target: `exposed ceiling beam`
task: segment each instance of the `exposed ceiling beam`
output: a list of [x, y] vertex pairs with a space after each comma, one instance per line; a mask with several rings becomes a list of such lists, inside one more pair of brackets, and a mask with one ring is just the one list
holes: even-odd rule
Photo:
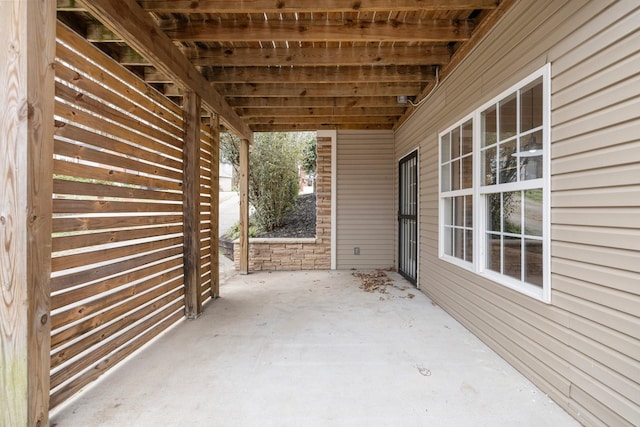
[[227, 68], [215, 67], [202, 69], [202, 74], [210, 81], [216, 83], [271, 83], [276, 82], [305, 83], [366, 82], [420, 82], [431, 81], [435, 79], [435, 69], [430, 66], [405, 66], [373, 67], [366, 67], [244, 67], [231, 67]]
[[[398, 117], [396, 116], [383, 117], [377, 116], [372, 117], [362, 116], [324, 116], [312, 117], [308, 116], [306, 117], [298, 117], [295, 119], [295, 123], [302, 124], [349, 124], [354, 123], [381, 124], [394, 125]], [[270, 117], [264, 116], [248, 118], [250, 125], [257, 124], [287, 124], [293, 122], [290, 118], [282, 116], [274, 116]]]
[[390, 124], [370, 123], [331, 124], [298, 123], [292, 123], [288, 124], [257, 124], [251, 125], [251, 129], [255, 132], [280, 132], [303, 131], [326, 130], [390, 130], [394, 127]]
[[255, 98], [229, 98], [229, 104], [235, 108], [258, 108], [262, 109], [295, 108], [324, 107], [346, 108], [361, 107], [394, 107], [398, 106], [396, 96], [385, 96], [375, 97], [371, 96], [355, 97], [285, 97], [273, 98], [269, 97]]
[[496, 0], [450, 0], [446, 1], [438, 0], [360, 0], [356, 1], [328, 0], [292, 0], [284, 1], [264, 0], [242, 1], [216, 0], [143, 0], [139, 2], [143, 8], [153, 12], [171, 13], [307, 13], [322, 12], [326, 13], [337, 12], [372, 12], [387, 11], [391, 9], [398, 11], [414, 11], [427, 10], [431, 11], [452, 10], [489, 9], [496, 8]]
[[95, 17], [105, 24], [114, 32], [124, 37], [129, 45], [148, 59], [162, 72], [174, 78], [181, 85], [197, 93], [205, 106], [220, 115], [221, 120], [225, 126], [244, 138], [252, 140], [252, 132], [218, 92], [212, 87], [172, 42], [157, 26], [149, 14], [144, 11], [134, 0], [81, 0], [85, 8]]
[[301, 83], [257, 84], [235, 84], [215, 85], [220, 88], [220, 92], [233, 97], [340, 97], [367, 96], [394, 96], [403, 95], [414, 96], [420, 92], [423, 86], [419, 82], [413, 83], [368, 83], [351, 83], [323, 84], [311, 83], [305, 84]]
[[243, 116], [252, 117], [274, 117], [278, 116], [295, 117], [322, 116], [368, 116], [372, 117], [377, 116], [401, 116], [404, 112], [405, 108], [400, 106], [392, 107], [310, 107], [270, 108], [243, 108], [235, 110]]
[[181, 22], [177, 23], [177, 28], [162, 27], [170, 38], [176, 41], [230, 42], [274, 41], [319, 42], [464, 42], [472, 35], [473, 21], [431, 20], [425, 22], [409, 23], [389, 20], [375, 22], [355, 21], [249, 21], [245, 22], [223, 21], [191, 22], [187, 25]]
[[435, 64], [443, 65], [448, 63], [451, 53], [447, 47], [443, 46], [435, 47], [367, 47], [321, 48], [242, 48], [200, 49], [185, 49], [184, 52], [194, 65], [199, 66], [276, 66], [280, 65], [303, 66], [349, 66], [372, 65], [384, 66], [389, 65], [412, 65]]

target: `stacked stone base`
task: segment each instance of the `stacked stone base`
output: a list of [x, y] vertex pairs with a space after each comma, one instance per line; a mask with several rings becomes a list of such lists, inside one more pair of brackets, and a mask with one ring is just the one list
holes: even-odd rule
[[[273, 238], [263, 239], [255, 238], [249, 240], [249, 271], [304, 270], [313, 270], [330, 269], [331, 265], [330, 256], [330, 246], [321, 239], [311, 238], [298, 239], [294, 238]], [[239, 244], [236, 240], [234, 244], [234, 261], [236, 269], [239, 269]]]

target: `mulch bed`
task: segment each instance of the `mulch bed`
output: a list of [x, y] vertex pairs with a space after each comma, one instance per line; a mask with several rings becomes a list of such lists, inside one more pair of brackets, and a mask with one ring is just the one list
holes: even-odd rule
[[262, 234], [256, 237], [265, 238], [313, 238], [316, 234], [316, 196], [313, 192], [312, 194], [304, 194], [299, 196], [297, 202], [297, 208], [290, 212], [285, 219], [283, 226], [267, 233]]

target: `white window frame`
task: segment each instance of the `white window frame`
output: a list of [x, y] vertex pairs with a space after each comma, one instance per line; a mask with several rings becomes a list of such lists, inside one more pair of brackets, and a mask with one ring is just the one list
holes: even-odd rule
[[[444, 232], [445, 222], [445, 209], [444, 200], [449, 198], [462, 196], [463, 197], [471, 195], [474, 203], [472, 212], [473, 218], [472, 226], [473, 250], [472, 259], [475, 260], [477, 255], [476, 246], [475, 220], [476, 210], [475, 204], [476, 200], [474, 193], [477, 184], [476, 179], [476, 154], [475, 149], [476, 127], [476, 122], [474, 114], [470, 114], [465, 117], [454, 124], [438, 135], [438, 167], [439, 211], [439, 257], [459, 266], [466, 269], [474, 271], [474, 263], [459, 258], [445, 253], [446, 237]], [[443, 160], [441, 142], [443, 136], [448, 134], [455, 129], [460, 127], [468, 121], [472, 121], [473, 131], [472, 162], [472, 187], [467, 189], [460, 189], [456, 190], [442, 191], [442, 168]], [[461, 152], [459, 158], [463, 158]]]
[[[478, 274], [494, 282], [546, 303], [551, 303], [550, 205], [551, 189], [550, 184], [551, 166], [550, 147], [551, 135], [551, 65], [547, 64], [485, 103], [461, 120], [449, 127], [438, 135], [438, 169], [439, 217], [439, 255], [440, 259]], [[482, 160], [481, 149], [482, 128], [481, 123], [481, 113], [508, 96], [513, 94], [539, 78], [543, 80], [542, 156], [543, 160], [542, 178], [531, 180], [485, 186], [481, 181]], [[487, 258], [486, 247], [486, 207], [487, 194], [502, 192], [526, 190], [542, 188], [542, 248], [543, 252], [542, 263], [542, 287], [530, 284], [485, 268]], [[445, 245], [444, 220], [444, 200], [458, 192], [442, 192], [442, 154], [441, 137], [470, 119], [473, 120], [473, 263], [469, 263], [444, 253]]]

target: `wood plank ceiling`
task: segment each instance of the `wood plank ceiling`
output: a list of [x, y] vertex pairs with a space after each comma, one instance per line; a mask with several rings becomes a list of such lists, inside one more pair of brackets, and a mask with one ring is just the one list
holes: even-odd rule
[[[137, 0], [138, 4], [213, 86], [253, 131], [279, 131], [337, 129], [392, 129], [407, 118], [414, 106], [435, 86], [437, 75], [441, 80], [456, 66], [515, 0], [244, 0]], [[181, 103], [181, 90], [141, 55], [73, 0], [57, 0], [59, 19], [175, 101]], [[408, 97], [407, 103], [399, 102], [399, 97]]]

